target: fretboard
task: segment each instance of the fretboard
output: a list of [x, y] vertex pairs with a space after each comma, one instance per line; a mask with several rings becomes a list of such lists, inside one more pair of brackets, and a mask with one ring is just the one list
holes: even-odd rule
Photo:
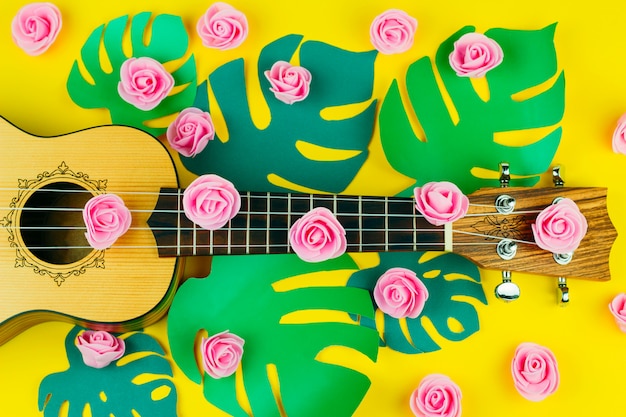
[[148, 222], [156, 238], [160, 256], [181, 256], [235, 254], [264, 254], [287, 253], [292, 251], [288, 242], [289, 229], [294, 222], [313, 208], [325, 207], [333, 212], [346, 231], [347, 252], [365, 252], [439, 250], [444, 250], [444, 229], [430, 224], [415, 212], [413, 200], [409, 198], [277, 193], [246, 192], [241, 194], [241, 210], [227, 225], [218, 230], [210, 231], [199, 227], [185, 217], [182, 206], [182, 190], [172, 189], [162, 189], [157, 205]]

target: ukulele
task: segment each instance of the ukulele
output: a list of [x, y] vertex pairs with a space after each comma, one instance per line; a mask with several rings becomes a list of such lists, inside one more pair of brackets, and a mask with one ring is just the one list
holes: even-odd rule
[[[412, 198], [243, 192], [240, 213], [224, 228], [214, 231], [199, 229], [182, 212], [182, 195], [173, 161], [164, 146], [152, 136], [135, 128], [120, 126], [103, 126], [52, 138], [32, 136], [0, 118], [0, 142], [4, 149], [20, 150], [1, 153], [0, 205], [0, 345], [30, 326], [47, 320], [63, 320], [87, 327], [119, 332], [145, 327], [161, 318], [172, 301], [186, 256], [200, 255], [289, 253], [288, 229], [295, 220], [314, 207], [323, 206], [332, 210], [345, 229], [349, 252], [384, 251], [451, 251], [467, 257], [483, 268], [603, 281], [610, 279], [608, 258], [616, 233], [606, 210], [606, 188], [496, 188], [482, 189], [470, 195], [470, 210], [466, 216], [450, 225], [432, 226], [417, 213]], [[570, 259], [559, 259], [534, 245], [530, 226], [537, 214], [557, 197], [567, 197], [575, 201], [588, 221], [588, 232]], [[103, 192], [120, 195], [132, 214], [131, 229], [106, 250], [92, 249], [86, 241], [82, 209], [88, 199]]]

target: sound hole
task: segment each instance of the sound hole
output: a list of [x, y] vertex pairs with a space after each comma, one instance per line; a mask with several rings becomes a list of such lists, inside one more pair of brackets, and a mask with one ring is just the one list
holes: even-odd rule
[[60, 182], [47, 185], [34, 192], [27, 200], [21, 213], [20, 232], [23, 240], [33, 255], [43, 261], [53, 264], [64, 265], [79, 261], [88, 255], [92, 251], [85, 237], [85, 226], [82, 216], [82, 208], [93, 195], [79, 185], [67, 182]]

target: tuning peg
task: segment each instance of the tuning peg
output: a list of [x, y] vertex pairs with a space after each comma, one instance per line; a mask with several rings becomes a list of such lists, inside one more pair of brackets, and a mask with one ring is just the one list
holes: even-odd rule
[[500, 186], [503, 188], [509, 187], [510, 177], [509, 162], [501, 162], [500, 165], [500, 170], [501, 174], [499, 178]]
[[560, 187], [564, 186], [564, 182], [560, 175], [560, 166], [556, 166], [552, 168], [553, 179], [553, 183], [555, 187]]
[[567, 281], [565, 277], [559, 277], [558, 280], [557, 298], [558, 304], [562, 307], [567, 306], [570, 300], [569, 295], [569, 289], [567, 285]]
[[515, 300], [519, 298], [520, 294], [520, 290], [519, 286], [511, 281], [511, 271], [502, 271], [502, 283], [498, 284], [495, 289], [495, 297], [506, 302], [510, 302]]

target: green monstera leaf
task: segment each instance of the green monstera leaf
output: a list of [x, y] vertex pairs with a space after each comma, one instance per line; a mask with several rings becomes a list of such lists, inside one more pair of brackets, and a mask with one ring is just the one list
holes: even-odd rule
[[144, 333], [129, 333], [121, 336], [126, 345], [125, 356], [103, 368], [97, 369], [84, 364], [81, 354], [75, 345], [75, 339], [82, 328], [74, 327], [66, 337], [65, 344], [70, 367], [66, 371], [49, 375], [42, 380], [39, 389], [39, 407], [45, 417], [56, 417], [60, 415], [63, 404], [67, 402], [69, 406], [66, 416], [71, 417], [81, 417], [85, 415], [85, 410], [89, 410], [92, 417], [126, 416], [161, 417], [177, 417], [177, 396], [175, 386], [171, 379], [172, 370], [162, 348], [155, 339]]
[[[176, 294], [168, 316], [168, 336], [173, 358], [187, 377], [199, 384], [203, 381], [205, 397], [209, 402], [235, 417], [249, 417], [248, 411], [237, 400], [246, 396], [253, 416], [269, 417], [287, 415], [291, 417], [351, 416], [370, 386], [368, 377], [350, 368], [319, 357], [331, 347], [349, 348], [353, 355], [359, 352], [374, 362], [378, 349], [378, 337], [375, 331], [350, 320], [349, 313], [372, 318], [374, 312], [368, 293], [362, 289], [316, 283], [326, 271], [344, 270], [348, 273], [358, 268], [348, 255], [317, 264], [304, 262], [292, 255], [266, 255], [213, 257], [212, 273], [208, 278], [187, 280]], [[198, 334], [202, 332], [212, 335], [227, 330], [245, 339], [241, 368], [245, 393], [238, 392], [237, 374], [216, 380], [201, 371], [196, 361]], [[341, 318], [331, 318], [321, 313], [335, 312]], [[293, 318], [303, 312], [310, 314], [308, 318]], [[271, 377], [276, 377], [279, 383], [271, 383]]]
[[[321, 42], [307, 41], [301, 44], [302, 35], [289, 35], [272, 42], [263, 49], [258, 59], [258, 75], [262, 91], [271, 115], [271, 121], [267, 127], [257, 128], [251, 117], [244, 73], [244, 61], [240, 59], [226, 64], [215, 70], [209, 77], [210, 84], [226, 123], [228, 131], [228, 141], [212, 140], [202, 153], [190, 158], [182, 158], [184, 165], [195, 174], [215, 173], [229, 179], [238, 189], [256, 191], [275, 191], [289, 188], [285, 183], [314, 190], [338, 193], [348, 186], [366, 159], [375, 119], [376, 101], [372, 99], [375, 51], [357, 52], [346, 51]], [[313, 74], [309, 94], [306, 100], [289, 105], [275, 98], [264, 74], [277, 61], [289, 61], [299, 48], [299, 63]], [[330, 108], [367, 102], [370, 99], [370, 104], [358, 114], [345, 119], [326, 119], [323, 112]], [[206, 85], [200, 85], [195, 106], [209, 111]], [[324, 158], [307, 155], [306, 147], [324, 150]], [[276, 179], [284, 183], [277, 186]]]
[[[480, 280], [480, 274], [478, 268], [464, 257], [451, 253], [411, 253], [381, 253], [379, 266], [356, 272], [350, 277], [348, 285], [373, 291], [379, 277], [390, 268], [397, 267], [407, 268], [415, 272], [428, 289], [429, 297], [420, 316], [414, 319], [407, 318], [397, 319], [385, 314], [380, 344], [396, 351], [411, 354], [430, 352], [439, 350], [440, 346], [435, 342], [424, 326], [424, 320], [429, 320], [441, 336], [452, 341], [462, 341], [479, 330], [479, 319], [474, 305], [458, 297], [470, 297], [483, 304], [487, 302]], [[361, 318], [361, 324], [375, 328], [376, 322], [368, 318]]]
[[[113, 123], [131, 126], [144, 130], [156, 136], [165, 132], [167, 126], [158, 126], [154, 120], [171, 115], [191, 105], [194, 100], [197, 87], [195, 61], [193, 54], [181, 64], [177, 62], [185, 57], [188, 47], [188, 36], [184, 25], [180, 17], [171, 15], [158, 15], [153, 17], [151, 13], [145, 12], [137, 15], [130, 20], [128, 16], [119, 17], [93, 31], [81, 49], [82, 64], [87, 72], [83, 74], [78, 59], [74, 62], [67, 81], [67, 88], [70, 96], [75, 103], [84, 108], [108, 108]], [[171, 73], [175, 81], [174, 91], [154, 109], [147, 111], [141, 110], [123, 100], [118, 93], [118, 84], [120, 80], [120, 66], [130, 57], [151, 57], [164, 65]], [[132, 51], [129, 57], [123, 52], [128, 30]], [[100, 53], [102, 46], [107, 56], [102, 61]]]
[[[405, 107], [398, 83], [395, 79], [382, 104], [379, 117], [381, 140], [386, 157], [396, 170], [416, 180], [418, 186], [430, 181], [450, 180], [467, 193], [482, 187], [499, 185], [496, 174], [489, 178], [482, 178], [480, 172], [497, 170], [500, 162], [509, 162], [513, 177], [510, 185], [525, 186], [534, 185], [551, 162], [561, 139], [561, 129], [558, 125], [564, 113], [565, 80], [563, 72], [557, 73], [556, 53], [553, 40], [556, 25], [534, 31], [490, 29], [485, 34], [499, 43], [505, 55], [501, 64], [487, 73], [485, 78], [489, 94], [481, 95], [470, 79], [457, 76], [450, 65], [448, 57], [454, 48], [453, 43], [466, 33], [475, 31], [469, 25], [453, 35], [440, 46], [436, 55], [436, 67], [446, 94], [452, 102], [452, 110], [447, 104], [429, 58], [425, 57], [412, 64], [406, 73], [406, 87], [410, 104]], [[505, 139], [497, 139], [496, 134], [524, 131], [526, 138], [535, 140], [523, 145], [509, 144]], [[408, 113], [410, 108], [415, 113], [424, 133], [424, 138], [415, 132]]]

